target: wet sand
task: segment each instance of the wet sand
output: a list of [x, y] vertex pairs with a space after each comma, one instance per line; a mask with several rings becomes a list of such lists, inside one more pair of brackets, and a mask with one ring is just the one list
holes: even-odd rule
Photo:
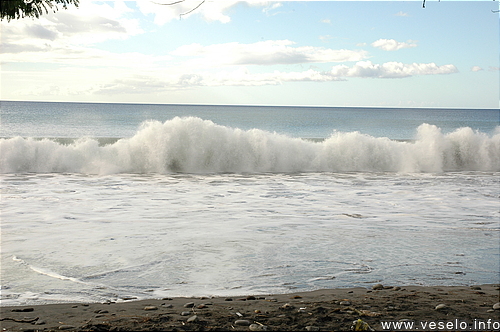
[[375, 330], [383, 330], [383, 321], [413, 322], [419, 330], [431, 330], [434, 325], [421, 325], [441, 322], [455, 325], [451, 328], [440, 329], [438, 324], [434, 330], [459, 330], [467, 324], [468, 330], [492, 330], [500, 324], [500, 285], [493, 285], [432, 287], [414, 286], [394, 286], [373, 285], [369, 288], [329, 289], [289, 294], [211, 298], [170, 298], [137, 301], [133, 299], [115, 303], [72, 303], [8, 307], [1, 307], [0, 323], [3, 331], [214, 331], [341, 331], [350, 330], [354, 321], [360, 319]]

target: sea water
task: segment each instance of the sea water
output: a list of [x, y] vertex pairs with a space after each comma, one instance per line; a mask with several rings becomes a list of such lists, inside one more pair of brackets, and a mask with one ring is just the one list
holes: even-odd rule
[[0, 169], [2, 184], [1, 211], [1, 305], [36, 304], [67, 301], [119, 301], [130, 297], [139, 299], [172, 296], [226, 296], [279, 293], [337, 287], [368, 286], [375, 283], [394, 285], [464, 285], [499, 282], [500, 238], [500, 135], [498, 110], [397, 109], [104, 104], [1, 102]]

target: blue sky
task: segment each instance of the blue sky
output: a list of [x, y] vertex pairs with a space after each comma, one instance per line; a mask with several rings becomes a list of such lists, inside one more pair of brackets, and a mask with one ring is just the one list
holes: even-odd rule
[[499, 17], [491, 11], [498, 10], [498, 1], [428, 1], [424, 10], [421, 1], [207, 1], [189, 15], [179, 15], [196, 7], [201, 1], [191, 0], [172, 6], [158, 5], [169, 1], [81, 1], [79, 7], [48, 14], [38, 19], [2, 21], [1, 84], [1, 99], [8, 100], [209, 104], [354, 106], [492, 108], [499, 107]]

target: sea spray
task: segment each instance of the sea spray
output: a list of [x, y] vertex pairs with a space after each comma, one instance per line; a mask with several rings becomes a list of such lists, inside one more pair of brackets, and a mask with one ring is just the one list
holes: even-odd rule
[[61, 144], [49, 139], [38, 139], [17, 137], [0, 140], [0, 173], [73, 173], [96, 174], [137, 173], [227, 173], [328, 172], [362, 171], [369, 172], [431, 172], [454, 171], [500, 171], [500, 130], [490, 136], [465, 127], [444, 135], [437, 126], [426, 124], [419, 125], [415, 142], [404, 142], [374, 137], [357, 132], [336, 132], [322, 142], [313, 142], [257, 129], [245, 130], [217, 125], [211, 121], [193, 117], [176, 117], [163, 123], [156, 121], [145, 121], [134, 136], [121, 139], [112, 144], [101, 146], [95, 138], [81, 138], [70, 144]]

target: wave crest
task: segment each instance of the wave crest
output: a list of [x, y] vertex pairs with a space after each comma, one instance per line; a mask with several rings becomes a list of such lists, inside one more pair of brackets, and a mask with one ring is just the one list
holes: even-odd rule
[[163, 123], [156, 121], [144, 122], [134, 137], [121, 139], [110, 145], [100, 146], [96, 139], [82, 138], [71, 144], [61, 144], [49, 139], [38, 140], [18, 137], [0, 140], [0, 173], [74, 173], [97, 174], [132, 173], [208, 173], [315, 172], [329, 171], [333, 172], [356, 171], [381, 172], [431, 172], [454, 171], [500, 171], [500, 130], [491, 136], [468, 128], [462, 128], [445, 135], [435, 125], [423, 124], [418, 127], [416, 140], [412, 142], [393, 141], [387, 138], [377, 138], [357, 132], [336, 132], [322, 142], [313, 142], [256, 129], [246, 131], [215, 124], [211, 121], [193, 117], [181, 118], [177, 117]]

